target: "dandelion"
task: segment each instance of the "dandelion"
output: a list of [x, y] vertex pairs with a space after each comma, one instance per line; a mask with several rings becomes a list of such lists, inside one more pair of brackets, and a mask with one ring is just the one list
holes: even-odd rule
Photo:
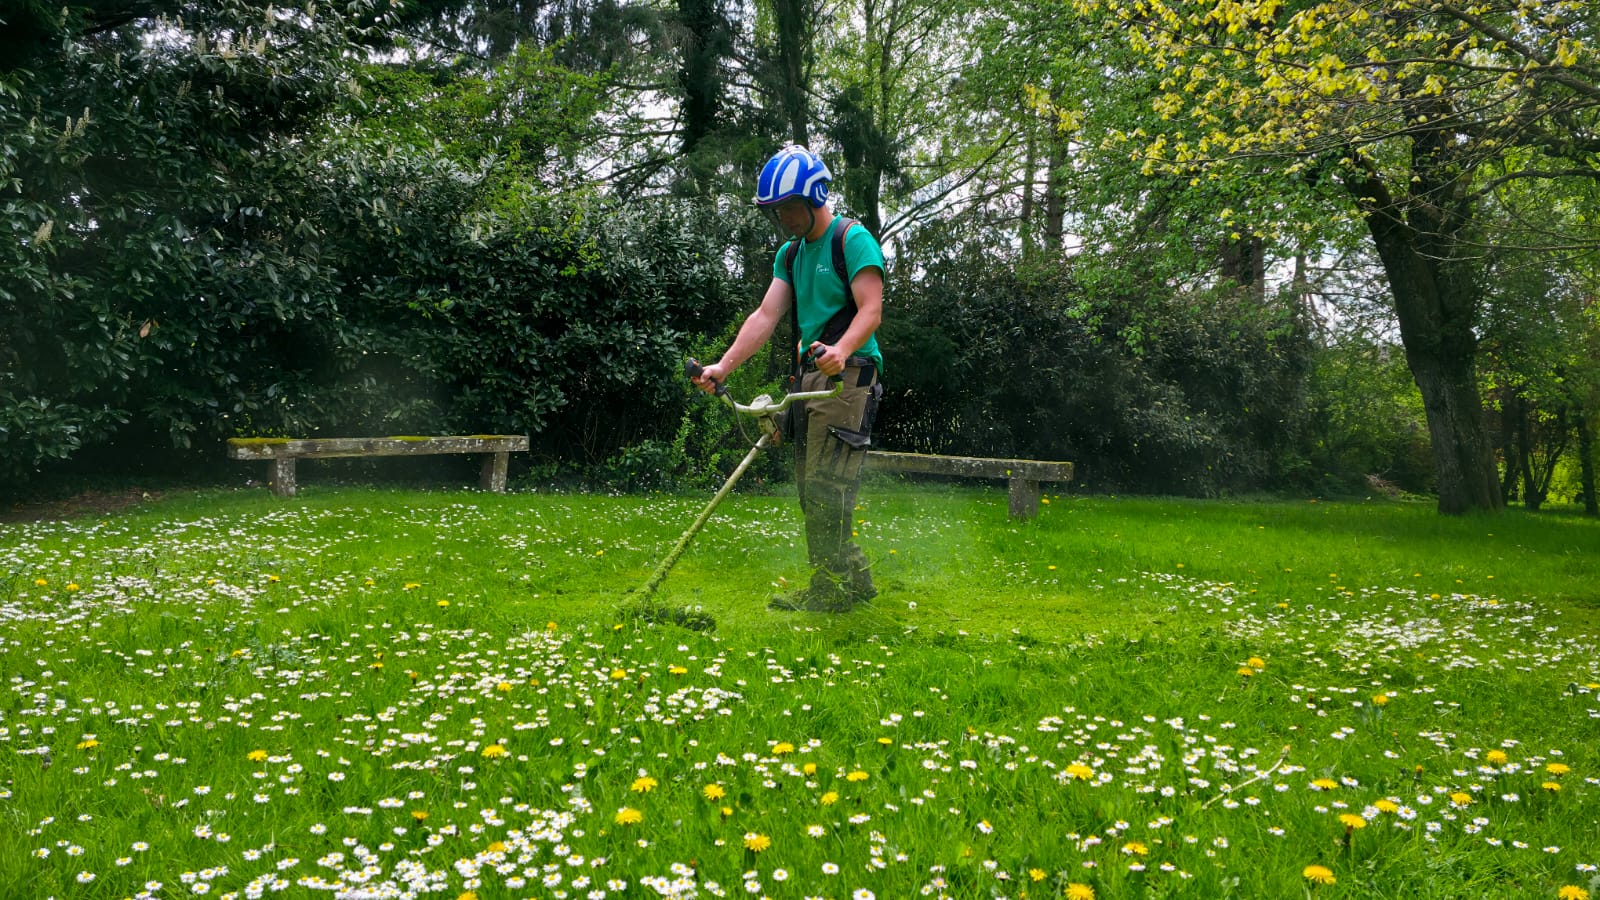
[[670, 674], [677, 676], [685, 675], [689, 671], [687, 667], [680, 665], [671, 665], [668, 670]]
[[1321, 885], [1331, 885], [1336, 883], [1336, 878], [1331, 870], [1325, 866], [1313, 864], [1304, 868], [1301, 875], [1310, 883]]
[[648, 776], [641, 776], [633, 781], [630, 787], [631, 791], [637, 793], [648, 793], [653, 790], [658, 786], [657, 780]]
[[860, 770], [855, 770], [850, 772], [846, 776], [846, 780], [850, 782], [860, 782], [868, 780], [869, 776], [867, 772]]
[[481, 756], [486, 759], [492, 759], [504, 757], [508, 754], [507, 748], [500, 744], [490, 744], [481, 750]]
[[743, 838], [743, 845], [747, 850], [758, 853], [765, 851], [771, 847], [771, 839], [765, 835], [753, 832], [747, 832]]
[[78, 584], [69, 582], [65, 587], [65, 590], [69, 592], [75, 592], [81, 589]]
[[1367, 821], [1361, 815], [1349, 813], [1339, 815], [1339, 821], [1349, 830], [1358, 830], [1367, 827]]
[[1390, 699], [1386, 694], [1380, 694], [1372, 696], [1371, 701], [1373, 704], [1380, 707], [1386, 705]]
[[1130, 841], [1121, 848], [1121, 852], [1126, 855], [1143, 857], [1148, 855], [1149, 851], [1148, 847], [1144, 843], [1137, 841]]
[[88, 738], [76, 744], [76, 749], [81, 750], [91, 750], [99, 746], [100, 742], [97, 740], [92, 738]]
[[819, 802], [825, 806], [830, 806], [834, 804], [838, 801], [839, 797], [838, 793], [834, 791], [828, 791], [821, 795]]
[[774, 744], [771, 750], [772, 754], [776, 756], [780, 756], [789, 754], [795, 752], [795, 747], [791, 742], [778, 742]]
[[1070, 900], [1095, 900], [1095, 892], [1091, 886], [1083, 883], [1073, 882], [1068, 884], [1065, 890], [1065, 896]]
[[262, 749], [256, 749], [247, 754], [247, 759], [253, 762], [264, 762], [268, 757], [268, 753]]
[[436, 606], [439, 608], [446, 608], [451, 605], [449, 600], [440, 599], [442, 600], [437, 601]]
[[510, 682], [502, 681], [497, 684], [496, 689], [499, 692], [509, 692], [513, 689], [513, 685]]
[[1381, 812], [1393, 814], [1399, 812], [1399, 806], [1394, 801], [1386, 799], [1382, 799], [1377, 801], [1373, 806]]
[[34, 585], [38, 587], [46, 587], [49, 583], [47, 579], [41, 578], [36, 578], [34, 581]]
[[1569, 766], [1563, 763], [1553, 762], [1545, 766], [1546, 772], [1552, 775], [1557, 776], [1568, 774], [1571, 770]]
[[1508, 756], [1503, 750], [1489, 750], [1485, 757], [1486, 762], [1492, 765], [1505, 765], [1508, 761]]
[[718, 783], [713, 783], [705, 786], [702, 791], [704, 797], [709, 801], [716, 801], [726, 797], [726, 791], [724, 787]]
[[1246, 665], [1257, 671], [1264, 670], [1266, 664], [1265, 661], [1258, 657], [1252, 656], [1246, 661]]
[[407, 582], [403, 584], [402, 590], [407, 591], [411, 591], [421, 587], [421, 584], [416, 582]]
[[815, 774], [817, 770], [817, 765], [814, 763], [806, 763], [802, 768], [802, 772], [807, 776], [811, 776]]
[[636, 824], [640, 823], [644, 819], [641, 811], [628, 807], [621, 807], [614, 816], [614, 820], [617, 825], [624, 826]]
[[1076, 780], [1088, 780], [1093, 777], [1094, 771], [1090, 766], [1080, 763], [1072, 763], [1067, 766], [1065, 770], [1067, 775]]
[[1316, 790], [1325, 791], [1335, 790], [1338, 786], [1338, 783], [1332, 779], [1328, 778], [1319, 778], [1311, 781], [1311, 787]]
[[893, 744], [893, 739], [886, 736], [877, 738], [877, 742], [881, 745], [885, 746], [889, 746]]
[[1551, 781], [1546, 781], [1541, 784], [1542, 789], [1553, 794], [1561, 790], [1561, 785], [1559, 782]]
[[410, 813], [411, 817], [418, 823], [425, 821], [430, 816], [429, 812], [420, 809], [418, 810], [412, 810]]
[[1047, 871], [1037, 868], [1032, 868], [1028, 870], [1028, 874], [1031, 881], [1036, 882], [1043, 881], [1048, 875]]
[[1255, 676], [1258, 673], [1253, 669], [1247, 666], [1242, 666], [1238, 668], [1236, 673], [1241, 677], [1248, 678]]
[[1589, 900], [1590, 895], [1588, 891], [1583, 888], [1572, 885], [1567, 885], [1560, 888], [1557, 895], [1560, 900]]
[[1471, 795], [1464, 792], [1457, 791], [1449, 794], [1449, 799], [1452, 804], [1458, 807], [1464, 807], [1472, 804], [1474, 801]]
[[611, 671], [610, 676], [612, 680], [622, 680], [627, 677], [627, 673], [625, 669], [621, 668], [616, 668]]

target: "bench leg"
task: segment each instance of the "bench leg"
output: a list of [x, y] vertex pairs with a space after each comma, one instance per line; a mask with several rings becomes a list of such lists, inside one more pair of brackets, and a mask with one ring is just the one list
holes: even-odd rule
[[292, 457], [274, 459], [268, 462], [268, 479], [273, 494], [280, 497], [292, 497], [296, 495], [297, 486], [296, 482], [295, 465], [296, 460]]
[[497, 452], [484, 455], [480, 477], [480, 489], [504, 494], [506, 487], [509, 452]]
[[1013, 478], [1009, 480], [1009, 512], [1012, 519], [1027, 520], [1036, 517], [1039, 511], [1040, 489], [1038, 481]]

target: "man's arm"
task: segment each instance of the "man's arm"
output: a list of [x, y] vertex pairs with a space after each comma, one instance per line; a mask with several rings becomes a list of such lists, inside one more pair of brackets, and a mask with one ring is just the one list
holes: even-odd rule
[[861, 269], [851, 281], [851, 292], [858, 310], [845, 334], [831, 347], [818, 342], [813, 343], [813, 348], [822, 347], [822, 354], [816, 357], [817, 368], [825, 374], [831, 376], [843, 371], [846, 362], [872, 335], [881, 324], [884, 282], [881, 270], [874, 266]]
[[714, 390], [713, 382], [721, 383], [769, 340], [788, 311], [792, 302], [793, 292], [789, 284], [775, 276], [771, 281], [760, 305], [745, 320], [732, 344], [715, 365], [705, 367], [703, 375], [695, 380], [696, 384], [706, 391]]

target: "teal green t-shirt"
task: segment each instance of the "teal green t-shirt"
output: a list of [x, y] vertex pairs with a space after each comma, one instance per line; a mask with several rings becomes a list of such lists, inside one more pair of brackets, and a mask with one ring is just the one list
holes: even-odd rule
[[[816, 240], [804, 241], [794, 261], [794, 282], [791, 286], [796, 296], [802, 350], [818, 339], [829, 319], [846, 305], [845, 283], [840, 280], [833, 266], [832, 243], [834, 233], [844, 220], [837, 215], [828, 230]], [[876, 267], [882, 274], [887, 271], [880, 244], [864, 226], [857, 225], [846, 233], [844, 245], [847, 274], [852, 280], [863, 268]], [[883, 369], [883, 359], [874, 333], [855, 353], [873, 358], [881, 375]], [[783, 261], [792, 241], [780, 247], [774, 262], [774, 277], [789, 282]]]

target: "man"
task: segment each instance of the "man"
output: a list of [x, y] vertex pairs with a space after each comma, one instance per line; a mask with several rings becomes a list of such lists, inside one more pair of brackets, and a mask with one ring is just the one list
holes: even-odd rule
[[[879, 243], [864, 227], [834, 215], [827, 202], [831, 174], [822, 160], [805, 148], [791, 144], [767, 161], [759, 176], [755, 201], [789, 239], [776, 254], [772, 279], [758, 308], [746, 319], [729, 349], [695, 381], [709, 392], [765, 344], [792, 311], [797, 325], [797, 391], [827, 391], [835, 378], [842, 378], [842, 390], [837, 397], [806, 403], [794, 412], [795, 472], [812, 575], [806, 587], [774, 598], [769, 605], [773, 609], [840, 612], [876, 596], [868, 560], [852, 538], [852, 520], [864, 457], [881, 392], [882, 357], [874, 334], [881, 321], [885, 263]], [[835, 263], [835, 245], [843, 247], [844, 279]]]

